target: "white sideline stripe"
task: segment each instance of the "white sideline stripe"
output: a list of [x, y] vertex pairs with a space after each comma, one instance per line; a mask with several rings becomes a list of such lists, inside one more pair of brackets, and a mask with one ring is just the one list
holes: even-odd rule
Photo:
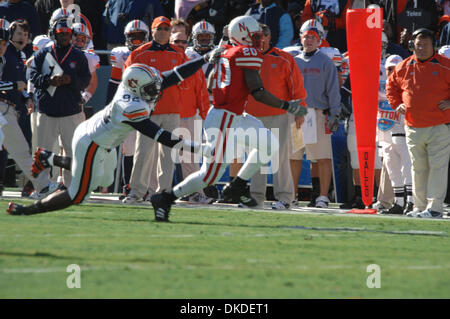
[[[238, 265], [224, 265], [217, 267], [190, 265], [184, 265], [183, 268], [187, 270], [206, 269], [233, 270], [244, 269], [250, 266], [255, 267], [251, 264], [259, 263], [262, 269], [282, 269], [286, 268], [306, 271], [314, 269], [325, 270], [350, 269], [366, 269], [365, 266], [359, 265], [355, 266], [349, 265], [331, 265], [315, 266], [299, 265], [292, 267], [292, 265], [285, 266], [275, 265], [264, 265], [265, 260], [247, 259], [247, 264]], [[151, 267], [134, 264], [126, 264], [121, 266], [108, 267], [100, 266], [80, 266], [81, 271], [112, 271], [128, 269], [148, 271], [157, 268], [171, 269], [166, 264], [156, 265]], [[16, 274], [31, 273], [45, 273], [66, 272], [66, 267], [50, 267], [48, 268], [0, 268], [0, 273]], [[414, 271], [425, 270], [433, 270], [450, 269], [450, 265], [411, 265], [409, 266], [402, 266], [401, 270], [410, 270]], [[397, 266], [393, 267], [383, 267], [382, 270], [398, 270]]]

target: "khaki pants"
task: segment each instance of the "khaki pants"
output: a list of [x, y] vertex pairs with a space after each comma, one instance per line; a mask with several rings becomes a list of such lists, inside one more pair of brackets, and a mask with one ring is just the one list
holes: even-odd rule
[[[38, 113], [37, 118], [36, 132], [37, 136], [37, 146], [48, 150], [52, 150], [55, 144], [58, 143], [58, 137], [60, 137], [65, 156], [73, 158], [72, 149], [72, 141], [75, 130], [79, 124], [85, 120], [85, 116], [84, 112], [79, 112], [81, 113], [63, 117], [52, 117], [42, 113]], [[69, 187], [71, 180], [71, 171], [63, 170], [64, 186]], [[57, 179], [55, 175], [53, 179]]]
[[[273, 131], [274, 135], [279, 139], [279, 152], [274, 157], [278, 156], [277, 172], [273, 173], [273, 185], [274, 195], [277, 200], [290, 204], [294, 200], [293, 184], [289, 160], [290, 154], [290, 150], [289, 143], [291, 143], [290, 130], [290, 122], [287, 114], [281, 114], [283, 115], [261, 117], [257, 117], [264, 125], [267, 129], [277, 128], [279, 132]], [[250, 188], [251, 194], [260, 205], [262, 205], [265, 199], [267, 180], [267, 174], [262, 175], [259, 169], [251, 179], [251, 184]]]
[[450, 124], [440, 125], [422, 128], [417, 128], [405, 126], [407, 143], [412, 162], [413, 194], [415, 206], [421, 210], [430, 209], [437, 212], [443, 212], [443, 204], [446, 194], [448, 179], [448, 166], [450, 155]]
[[[133, 167], [130, 179], [130, 186], [131, 188], [130, 195], [135, 195], [142, 198], [149, 189], [149, 193], [170, 189], [172, 185], [174, 170], [174, 162], [171, 156], [171, 149], [142, 134], [137, 131], [136, 138], [136, 149], [133, 161]], [[172, 131], [179, 126], [180, 119], [178, 114], [161, 114], [150, 117], [152, 121], [168, 131]]]
[[31, 176], [32, 158], [30, 150], [27, 142], [18, 123], [16, 111], [13, 107], [9, 107], [4, 103], [0, 101], [0, 112], [5, 113], [4, 116], [8, 123], [1, 128], [4, 134], [4, 139], [3, 144], [8, 151], [9, 157], [13, 159], [23, 172], [26, 177], [33, 183], [34, 187], [37, 191], [41, 191], [50, 182], [46, 173], [41, 173], [36, 180]]

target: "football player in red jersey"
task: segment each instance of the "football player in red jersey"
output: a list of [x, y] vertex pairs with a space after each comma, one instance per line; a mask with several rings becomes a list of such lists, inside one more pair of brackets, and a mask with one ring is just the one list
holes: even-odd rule
[[218, 182], [231, 161], [236, 157], [236, 147], [248, 149], [248, 156], [237, 176], [223, 190], [223, 196], [237, 198], [242, 206], [252, 207], [257, 205], [256, 201], [251, 197], [247, 188], [247, 182], [257, 170], [270, 161], [273, 155], [278, 149], [278, 140], [258, 119], [244, 112], [249, 93], [258, 101], [273, 107], [283, 109], [298, 116], [304, 116], [307, 111], [301, 100], [283, 101], [264, 89], [259, 73], [263, 61], [261, 52], [262, 46], [262, 31], [257, 21], [249, 16], [240, 16], [231, 21], [228, 28], [230, 40], [233, 46], [224, 51], [214, 69], [214, 77], [212, 83], [213, 103], [214, 107], [210, 109], [204, 123], [207, 141], [214, 146], [214, 157], [204, 159], [200, 170], [190, 175], [170, 191], [164, 191], [153, 195], [151, 201], [157, 217], [163, 221], [167, 221], [171, 205], [176, 199]]

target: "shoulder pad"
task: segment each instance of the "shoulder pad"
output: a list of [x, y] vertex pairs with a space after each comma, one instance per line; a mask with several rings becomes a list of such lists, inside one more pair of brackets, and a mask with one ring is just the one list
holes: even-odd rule
[[114, 107], [118, 108], [118, 112], [123, 121], [138, 122], [144, 120], [150, 116], [150, 105], [132, 94], [126, 91], [122, 91], [122, 94], [115, 96]]

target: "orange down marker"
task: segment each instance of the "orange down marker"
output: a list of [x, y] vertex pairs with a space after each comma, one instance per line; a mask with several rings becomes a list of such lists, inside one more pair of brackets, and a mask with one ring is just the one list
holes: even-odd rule
[[[370, 9], [352, 9], [347, 11], [346, 21], [347, 43], [349, 58], [350, 77], [352, 94], [359, 165], [362, 196], [363, 201], [366, 207], [372, 204], [373, 199], [374, 177], [374, 168], [376, 145], [376, 122], [378, 106], [378, 94], [380, 70], [382, 25], [382, 17], [383, 13], [381, 8], [372, 8]], [[365, 209], [366, 213], [373, 214], [377, 211]], [[364, 213], [360, 211], [353, 211], [357, 213]]]

